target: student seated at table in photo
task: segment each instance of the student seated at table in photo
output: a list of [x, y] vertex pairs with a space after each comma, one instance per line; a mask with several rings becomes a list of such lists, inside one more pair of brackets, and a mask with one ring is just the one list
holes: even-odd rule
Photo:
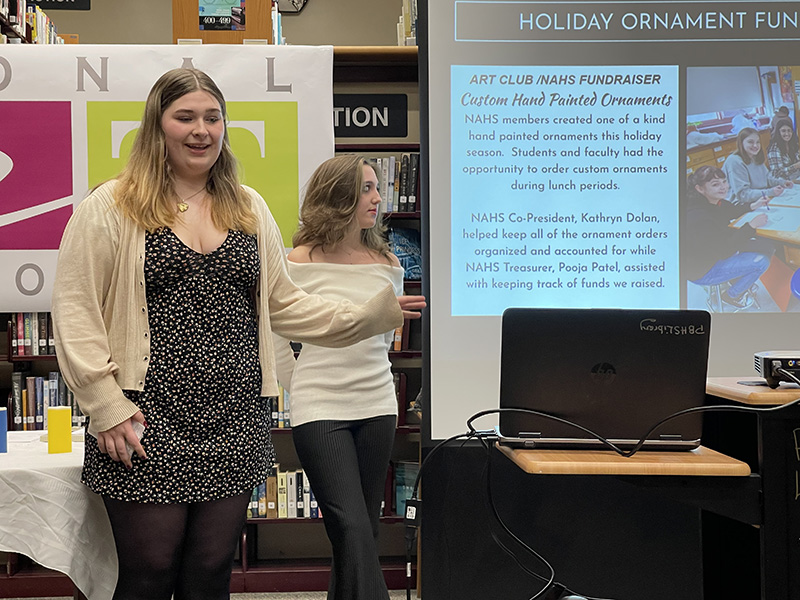
[[752, 128], [743, 128], [737, 136], [737, 150], [727, 157], [723, 166], [723, 170], [730, 186], [730, 194], [728, 200], [734, 204], [748, 206], [760, 198], [765, 199], [778, 196], [787, 188], [792, 187], [793, 181], [773, 176], [769, 171], [758, 131]]
[[729, 185], [722, 170], [716, 167], [704, 165], [688, 177], [688, 207], [686, 215], [685, 249], [687, 258], [686, 277], [693, 283], [705, 286], [730, 282], [730, 286], [721, 295], [723, 302], [737, 308], [744, 308], [751, 305], [755, 292], [754, 287], [760, 276], [768, 269], [774, 248], [771, 242], [756, 237], [756, 229], [766, 224], [768, 217], [764, 214], [757, 214], [748, 222], [737, 228], [729, 226], [731, 221], [750, 211], [768, 205], [768, 199], [760, 197], [748, 205], [737, 205], [728, 201]]
[[767, 152], [767, 157], [770, 174], [775, 177], [790, 180], [797, 179], [800, 174], [800, 142], [791, 121], [788, 117], [778, 120], [772, 129], [770, 142]]
[[777, 122], [784, 119], [788, 119], [790, 113], [788, 107], [784, 105], [780, 105], [775, 111], [770, 123], [770, 128], [771, 130], [775, 129]]

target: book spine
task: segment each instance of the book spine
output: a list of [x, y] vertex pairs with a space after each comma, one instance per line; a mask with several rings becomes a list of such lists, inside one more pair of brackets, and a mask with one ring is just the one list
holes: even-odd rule
[[9, 328], [9, 334], [11, 346], [10, 351], [11, 356], [18, 356], [17, 343], [17, 313], [11, 313], [11, 320]]
[[67, 390], [65, 381], [63, 377], [59, 372], [58, 381], [58, 406], [69, 406], [67, 394]]
[[307, 475], [303, 471], [303, 484], [302, 486], [303, 492], [304, 514], [306, 518], [311, 518], [311, 494], [310, 481]]
[[258, 492], [259, 486], [255, 486], [252, 491], [250, 501], [247, 508], [247, 518], [250, 519], [256, 518], [257, 513], [258, 509]]
[[35, 377], [26, 377], [26, 391], [27, 395], [26, 402], [26, 430], [32, 431], [36, 429], [36, 404], [35, 381]]
[[397, 351], [402, 350], [403, 336], [403, 331], [404, 327], [400, 326], [395, 329], [393, 339], [392, 350]]
[[274, 519], [278, 518], [278, 499], [277, 466], [273, 465], [269, 470], [266, 482], [266, 517], [269, 519]]
[[398, 407], [398, 417], [397, 426], [404, 426], [406, 423], [406, 412], [407, 408], [406, 389], [407, 381], [406, 374], [401, 372], [394, 372], [393, 377]]
[[47, 333], [48, 347], [47, 354], [51, 355], [55, 355], [55, 345], [52, 319], [52, 315], [49, 315], [47, 321]]
[[417, 208], [417, 193], [419, 180], [418, 176], [419, 172], [419, 153], [411, 153], [410, 158], [408, 189], [408, 195], [407, 212], [416, 212]]
[[393, 186], [393, 207], [395, 207], [395, 210], [400, 211], [399, 199], [400, 193], [401, 160], [400, 158], [396, 158], [395, 165], [395, 174]]
[[297, 496], [296, 473], [295, 471], [287, 471], [286, 475], [287, 501], [287, 518], [294, 519], [292, 518], [297, 518]]
[[23, 374], [20, 372], [13, 372], [11, 377], [12, 387], [12, 428], [15, 432], [24, 430], [24, 419], [23, 398]]
[[313, 519], [317, 519], [320, 517], [320, 513], [317, 500], [311, 487], [309, 490], [309, 497], [310, 517]]
[[386, 205], [386, 212], [393, 212], [392, 198], [385, 192], [388, 190], [388, 181], [390, 157], [383, 157], [381, 164], [381, 170], [379, 174], [379, 186], [382, 203]]
[[38, 333], [38, 355], [48, 355], [48, 327], [49, 317], [47, 312], [37, 313]]
[[30, 313], [31, 331], [31, 345], [32, 355], [37, 356], [39, 355], [39, 340], [38, 313]]
[[38, 376], [33, 378], [34, 380], [35, 406], [35, 430], [42, 430], [45, 428], [44, 423], [44, 415], [45, 411], [44, 407], [43, 388], [43, 378]]
[[386, 194], [387, 198], [387, 205], [390, 206], [392, 211], [398, 210], [398, 209], [394, 202], [394, 191], [395, 173], [397, 165], [397, 158], [393, 155], [389, 157], [388, 174], [386, 182], [386, 186], [382, 189], [381, 194]]
[[23, 336], [24, 344], [24, 355], [29, 356], [33, 355], [32, 351], [31, 342], [32, 338], [31, 327], [31, 313], [24, 313], [24, 332]]
[[278, 471], [277, 478], [277, 487], [278, 509], [278, 518], [287, 518], [288, 511], [287, 502], [287, 472]]
[[283, 406], [283, 417], [284, 427], [287, 428], [291, 427], [291, 408], [290, 395], [288, 391], [282, 388]]
[[408, 208], [408, 181], [410, 158], [410, 153], [402, 153], [401, 158], [399, 194], [399, 205], [398, 210], [401, 212], [407, 212]]
[[19, 312], [21, 313], [17, 313], [17, 351], [18, 355], [25, 355], [26, 351], [24, 343], [25, 339], [24, 328], [24, 313]]
[[266, 500], [266, 481], [258, 485], [257, 507], [256, 514], [258, 518], [265, 518], [267, 513]]
[[297, 518], [305, 518], [307, 515], [305, 509], [305, 502], [303, 493], [304, 479], [304, 473], [302, 469], [296, 470], [296, 494]]
[[58, 389], [58, 381], [60, 373], [56, 371], [51, 371], [48, 375], [48, 380], [50, 403], [51, 406], [60, 406], [59, 394]]
[[43, 384], [41, 385], [42, 391], [43, 420], [43, 429], [47, 430], [48, 426], [48, 409], [51, 405], [50, 394], [50, 384], [49, 379], [37, 378], [37, 389], [39, 384], [38, 380], [41, 379]]

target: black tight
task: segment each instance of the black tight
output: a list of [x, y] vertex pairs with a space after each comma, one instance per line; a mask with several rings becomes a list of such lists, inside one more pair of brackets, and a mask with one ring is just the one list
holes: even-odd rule
[[252, 494], [248, 493], [215, 501], [187, 504], [158, 504], [129, 502], [103, 498], [111, 523], [119, 560], [119, 575], [113, 600], [170, 600], [174, 594], [175, 600], [221, 600], [229, 598], [230, 575], [237, 542], [246, 518], [246, 507]]

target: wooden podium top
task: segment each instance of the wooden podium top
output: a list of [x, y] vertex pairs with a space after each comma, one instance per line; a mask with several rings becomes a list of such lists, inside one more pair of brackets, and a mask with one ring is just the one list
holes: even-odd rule
[[762, 378], [756, 376], [748, 377], [712, 377], [707, 379], [706, 394], [751, 405], [783, 405], [800, 398], [800, 386], [792, 383], [782, 383], [777, 389], [772, 389], [765, 385], [747, 385], [740, 382], [765, 382]]
[[525, 472], [535, 474], [607, 475], [662, 475], [685, 476], [748, 476], [752, 472], [747, 464], [702, 446], [692, 451], [640, 451], [630, 457], [623, 457], [610, 450], [537, 450], [513, 449], [497, 444], [498, 448]]

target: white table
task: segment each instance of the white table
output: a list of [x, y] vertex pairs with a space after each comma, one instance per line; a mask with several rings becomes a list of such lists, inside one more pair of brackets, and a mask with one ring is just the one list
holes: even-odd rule
[[0, 453], [0, 551], [24, 554], [43, 566], [66, 574], [85, 596], [93, 600], [111, 600], [116, 583], [118, 562], [110, 524], [101, 498], [80, 482], [84, 446], [83, 442], [73, 442], [73, 452], [61, 454], [48, 454], [46, 442], [39, 441], [44, 432], [8, 432], [8, 453]]

